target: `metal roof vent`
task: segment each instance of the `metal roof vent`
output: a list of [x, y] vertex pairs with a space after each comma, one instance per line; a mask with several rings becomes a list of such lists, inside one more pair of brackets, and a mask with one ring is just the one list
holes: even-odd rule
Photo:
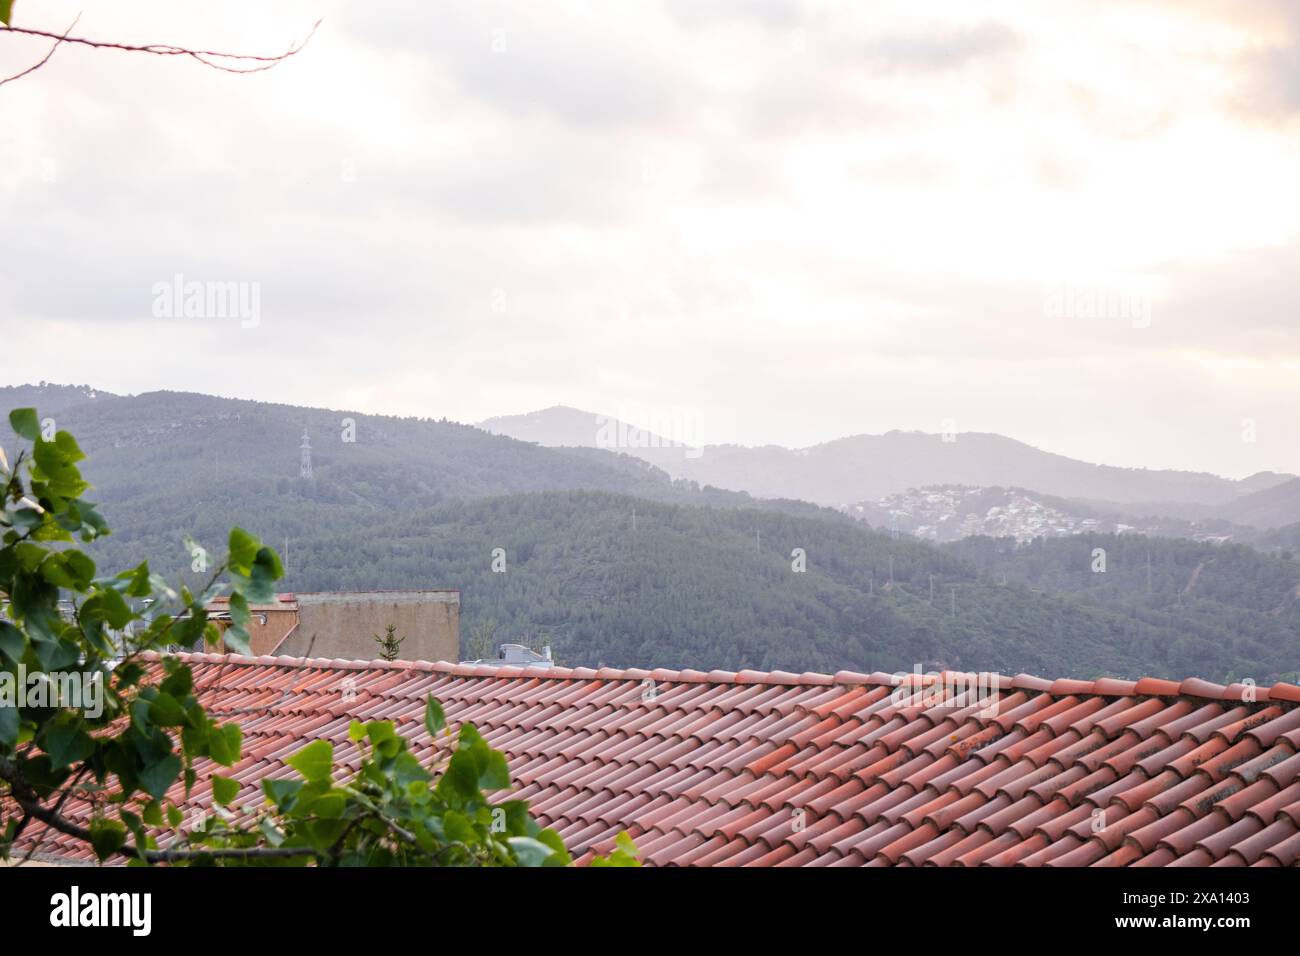
[[469, 664], [493, 666], [507, 666], [549, 668], [554, 665], [550, 646], [546, 645], [540, 653], [534, 651], [524, 645], [508, 643], [499, 646], [496, 659], [487, 659], [463, 662]]

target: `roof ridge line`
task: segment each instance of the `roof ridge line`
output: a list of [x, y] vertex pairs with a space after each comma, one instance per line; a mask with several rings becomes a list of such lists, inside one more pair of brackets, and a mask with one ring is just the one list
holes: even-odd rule
[[[1024, 690], [1048, 693], [1054, 696], [1077, 695], [1111, 697], [1149, 696], [1162, 697], [1191, 697], [1220, 701], [1300, 703], [1300, 686], [1279, 681], [1267, 687], [1248, 680], [1225, 686], [1192, 676], [1181, 681], [1159, 678], [1086, 680], [1067, 678], [1051, 680], [1023, 673], [1010, 677], [994, 672], [963, 671], [871, 673], [840, 671], [833, 675], [815, 672], [710, 671], [600, 667], [586, 668], [472, 665], [451, 662], [362, 660], [182, 652], [174, 656], [190, 661], [301, 668], [363, 670], [402, 670], [496, 679], [615, 680], [690, 683], [728, 683], [741, 685], [822, 686], [851, 685], [929, 687], [939, 682], [993, 687], [1000, 691]], [[157, 652], [144, 652], [148, 660], [162, 656]]]

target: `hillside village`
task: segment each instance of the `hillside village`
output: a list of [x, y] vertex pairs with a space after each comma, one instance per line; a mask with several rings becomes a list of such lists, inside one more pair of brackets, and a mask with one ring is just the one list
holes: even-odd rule
[[[845, 510], [852, 516], [884, 531], [944, 543], [981, 535], [998, 538], [1012, 538], [1019, 542], [1089, 533], [1158, 535], [1165, 531], [1165, 523], [1090, 514], [1081, 509], [1067, 511], [1062, 505], [1070, 505], [1020, 489], [989, 488], [961, 486], [928, 486], [884, 496], [876, 500], [849, 505]], [[1193, 540], [1212, 543], [1223, 543], [1232, 540], [1232, 534], [1201, 530], [1188, 533]]]

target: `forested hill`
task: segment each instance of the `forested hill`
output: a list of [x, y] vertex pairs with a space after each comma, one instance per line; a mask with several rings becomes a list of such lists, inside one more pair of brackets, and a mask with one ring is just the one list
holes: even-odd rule
[[[1238, 549], [1263, 563], [1262, 586], [1245, 596], [1217, 594], [1217, 572], [1207, 574], [1206, 592], [1172, 606], [1073, 596], [1069, 587], [1043, 589], [978, 567], [976, 562], [908, 539], [894, 539], [842, 521], [757, 510], [686, 507], [597, 492], [554, 492], [446, 502], [431, 508], [312, 527], [292, 536], [285, 588], [303, 590], [347, 588], [456, 587], [462, 591], [462, 635], [469, 637], [494, 622], [496, 642], [552, 643], [560, 658], [569, 664], [691, 668], [894, 671], [919, 665], [1067, 676], [1253, 676], [1261, 680], [1295, 669], [1300, 650], [1300, 617], [1292, 595], [1300, 575], [1296, 565]], [[95, 550], [104, 567], [126, 566], [146, 554], [168, 556], [160, 570], [185, 571], [188, 555], [173, 542], [164, 551], [116, 533]], [[793, 571], [792, 551], [804, 549], [807, 571]], [[493, 552], [504, 553], [505, 572], [492, 571]], [[1187, 543], [1153, 540], [1155, 550]], [[278, 542], [280, 529], [267, 527], [261, 533]]]
[[54, 419], [57, 428], [71, 431], [89, 457], [84, 469], [104, 503], [132, 498], [142, 491], [184, 490], [189, 493], [230, 488], [246, 492], [250, 481], [282, 491], [298, 477], [303, 432], [310, 438], [316, 497], [383, 508], [432, 503], [444, 496], [470, 496], [574, 488], [643, 492], [671, 484], [666, 475], [636, 459], [604, 453], [603, 460], [530, 445], [446, 420], [402, 418], [229, 399], [183, 392], [156, 392], [133, 396], [87, 396], [84, 391], [54, 386], [0, 389], [0, 404], [5, 410], [25, 404]]
[[[88, 457], [82, 470], [94, 486], [93, 498], [119, 515], [118, 525], [147, 536], [160, 524], [197, 534], [214, 533], [237, 514], [252, 522], [274, 519], [294, 535], [313, 525], [326, 512], [352, 515], [358, 521], [374, 514], [431, 506], [448, 497], [474, 497], [532, 491], [579, 489], [613, 491], [666, 501], [723, 506], [746, 505], [809, 513], [823, 510], [797, 501], [755, 501], [747, 494], [676, 481], [640, 458], [605, 450], [544, 448], [443, 419], [403, 418], [230, 399], [184, 392], [157, 392], [121, 397], [82, 386], [0, 387], [0, 410], [34, 406], [41, 417], [74, 434]], [[301, 444], [306, 431], [311, 446], [312, 478], [300, 479]], [[0, 414], [0, 445], [16, 440]]]
[[[675, 482], [639, 460], [598, 449], [544, 449], [449, 422], [378, 417], [171, 393], [124, 397], [70, 390], [40, 396], [9, 389], [0, 402], [33, 404], [75, 435], [89, 456], [83, 467], [114, 533], [91, 551], [104, 573], [148, 560], [169, 576], [190, 570], [187, 535], [219, 553], [228, 527], [239, 524], [273, 544], [288, 561], [287, 589], [455, 587], [463, 592], [463, 634], [477, 634], [495, 621], [495, 641], [552, 641], [561, 658], [573, 664], [804, 670], [898, 670], [918, 664], [1063, 676], [1253, 676], [1262, 680], [1300, 667], [1300, 618], [1295, 598], [1300, 575], [1294, 561], [1240, 549], [1152, 539], [1155, 593], [1149, 601], [1131, 589], [1131, 536], [1110, 545], [1115, 576], [1099, 583], [1078, 577], [1089, 539], [1069, 539], [1044, 562], [1029, 552], [945, 550], [872, 532], [842, 515], [799, 502], [755, 502], [740, 494]], [[312, 436], [313, 478], [299, 478], [299, 445], [304, 427]], [[1174, 594], [1161, 575], [1183, 582], [1206, 560], [1190, 590]], [[496, 547], [506, 554], [506, 573], [490, 570]], [[806, 552], [807, 572], [791, 569], [796, 547]], [[344, 441], [345, 418], [355, 419], [356, 441]]]
[[1300, 566], [1290, 549], [1267, 555], [1245, 545], [1200, 543], [1182, 539], [1147, 538], [1129, 533], [1034, 540], [1022, 545], [1006, 539], [974, 537], [943, 546], [945, 553], [970, 563], [987, 579], [1025, 585], [1093, 608], [1127, 617], [1139, 626], [1155, 623], [1172, 627], [1175, 633], [1168, 658], [1184, 663], [1184, 673], [1200, 673], [1233, 661], [1254, 662], [1243, 669], [1230, 667], [1225, 677], [1256, 676], [1262, 662], [1271, 660], [1279, 673], [1300, 675]]

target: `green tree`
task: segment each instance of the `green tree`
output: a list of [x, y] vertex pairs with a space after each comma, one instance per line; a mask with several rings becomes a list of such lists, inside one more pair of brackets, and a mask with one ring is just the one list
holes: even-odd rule
[[[353, 722], [349, 734], [362, 753], [356, 772], [337, 771], [331, 741], [315, 740], [288, 760], [298, 779], [263, 781], [264, 806], [240, 818], [218, 810], [186, 830], [174, 784], [188, 797], [205, 772], [217, 807], [229, 806], [239, 785], [219, 772], [241, 757], [240, 726], [213, 722], [195, 695], [191, 668], [164, 648], [222, 641], [234, 651], [248, 653], [248, 604], [270, 599], [282, 569], [275, 553], [238, 527], [229, 533], [228, 552], [201, 589], [172, 588], [145, 563], [116, 575], [100, 576], [91, 558], [78, 547], [109, 534], [76, 464], [85, 456], [66, 430], [45, 441], [34, 408], [10, 412], [11, 428], [32, 447], [18, 452], [11, 466], [0, 449], [0, 686], [15, 686], [17, 673], [46, 688], [50, 695], [39, 701], [0, 700], [0, 859], [6, 858], [34, 820], [90, 844], [101, 861], [121, 856], [137, 864], [422, 865], [557, 866], [571, 862], [559, 835], [533, 821], [523, 800], [489, 800], [511, 786], [505, 759], [465, 723], [437, 766], [423, 767], [389, 721]], [[103, 688], [98, 708], [54, 691], [60, 676], [73, 670]], [[229, 590], [231, 625], [220, 634], [205, 612], [210, 599]], [[425, 727], [434, 738], [450, 736], [440, 703], [428, 697]], [[85, 825], [65, 812], [70, 798], [92, 799], [94, 813]], [[635, 865], [634, 847], [624, 840], [600, 865]]]
[[395, 633], [397, 625], [387, 624], [384, 636], [372, 635], [372, 639], [379, 645], [381, 659], [391, 662], [397, 660], [400, 652], [400, 646], [407, 636], [397, 637]]

